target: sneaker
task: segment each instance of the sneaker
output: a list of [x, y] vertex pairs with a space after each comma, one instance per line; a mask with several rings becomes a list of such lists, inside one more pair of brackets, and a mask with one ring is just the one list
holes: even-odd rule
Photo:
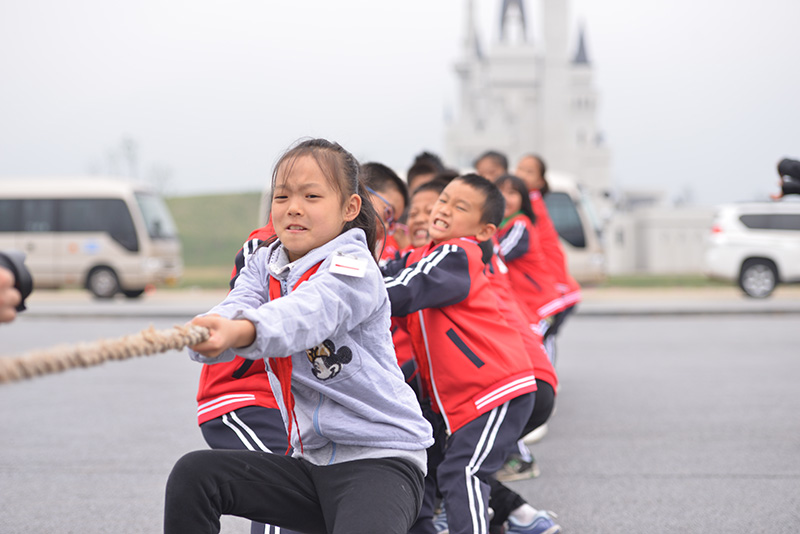
[[527, 444], [533, 444], [539, 442], [547, 434], [548, 430], [547, 423], [544, 423], [523, 437], [523, 442]]
[[449, 526], [448, 526], [446, 510], [445, 511], [444, 503], [442, 503], [439, 513], [434, 516], [433, 521], [435, 530], [437, 534], [449, 534]]
[[553, 522], [552, 518], [557, 516], [552, 512], [548, 512], [541, 509], [535, 516], [531, 523], [524, 525], [518, 523], [510, 516], [508, 520], [508, 525], [507, 534], [557, 534], [561, 532], [561, 527]]
[[501, 482], [505, 482], [525, 479], [538, 477], [540, 474], [540, 470], [534, 458], [531, 455], [531, 461], [524, 460], [520, 455], [512, 454], [500, 470], [495, 473], [495, 478]]

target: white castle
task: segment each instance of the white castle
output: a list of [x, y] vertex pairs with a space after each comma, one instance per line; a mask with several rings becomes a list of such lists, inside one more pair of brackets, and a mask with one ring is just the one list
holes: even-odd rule
[[[453, 117], [446, 125], [444, 159], [460, 169], [471, 168], [475, 158], [487, 150], [496, 150], [508, 155], [512, 173], [519, 158], [526, 153], [534, 153], [543, 157], [551, 169], [571, 174], [589, 195], [598, 211], [605, 215], [603, 231], [607, 269], [610, 274], [631, 273], [696, 273], [701, 271], [704, 243], [713, 211], [701, 209], [681, 209], [653, 206], [653, 195], [645, 195], [643, 207], [629, 206], [618, 212], [607, 194], [611, 192], [610, 155], [597, 121], [598, 95], [593, 79], [593, 72], [583, 28], [579, 27], [573, 48], [569, 46], [570, 24], [568, 16], [568, 0], [535, 0], [540, 9], [542, 36], [532, 36], [525, 0], [502, 0], [498, 37], [487, 51], [482, 47], [474, 18], [474, 0], [466, 0], [466, 25], [460, 56], [454, 67], [458, 77], [459, 102]], [[636, 192], [616, 191], [616, 196], [636, 200]]]
[[609, 164], [610, 156], [597, 122], [598, 93], [593, 84], [593, 68], [589, 59], [583, 28], [579, 29], [576, 46], [572, 52], [568, 49], [568, 0], [541, 0], [543, 37], [535, 40], [529, 31], [524, 0], [503, 0], [500, 11], [499, 40], [485, 52], [475, 24], [473, 0], [466, 0], [466, 28], [460, 58], [455, 65], [459, 87], [459, 102], [455, 115], [446, 126], [445, 160], [460, 168], [470, 168], [476, 157], [486, 150], [497, 150], [508, 155], [512, 171], [519, 158], [526, 153], [535, 153], [543, 157], [550, 168], [569, 173], [597, 199], [611, 188]]

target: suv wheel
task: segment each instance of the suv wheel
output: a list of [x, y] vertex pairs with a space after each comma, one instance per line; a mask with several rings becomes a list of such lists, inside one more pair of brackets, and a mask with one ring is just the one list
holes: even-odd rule
[[764, 298], [769, 296], [774, 290], [777, 284], [777, 271], [773, 263], [767, 260], [751, 259], [743, 263], [739, 279], [739, 285], [746, 295], [755, 298]]
[[120, 289], [118, 279], [115, 273], [112, 269], [105, 267], [98, 267], [89, 274], [87, 280], [87, 289], [96, 297], [102, 299], [111, 299]]

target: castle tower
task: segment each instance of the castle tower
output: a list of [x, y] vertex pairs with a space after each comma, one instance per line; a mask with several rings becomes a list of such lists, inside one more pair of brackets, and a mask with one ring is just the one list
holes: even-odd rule
[[522, 0], [504, 0], [498, 28], [504, 39], [494, 44], [487, 54], [474, 43], [479, 43], [475, 27], [472, 0], [466, 0], [466, 36], [460, 58], [455, 65], [461, 101], [458, 107], [461, 112], [446, 126], [445, 159], [460, 168], [469, 168], [477, 155], [489, 148], [498, 147], [511, 154], [521, 153], [522, 147], [538, 144], [538, 107], [534, 104], [538, 98], [538, 81], [541, 59], [529, 39]]
[[582, 180], [594, 190], [608, 191], [611, 186], [609, 165], [610, 159], [603, 135], [597, 124], [597, 110], [598, 94], [593, 81], [593, 71], [587, 50], [584, 27], [580, 27], [577, 47], [570, 69], [570, 88], [569, 86], [571, 129], [573, 134], [571, 152], [573, 159], [573, 172], [580, 175]]
[[593, 66], [590, 61], [584, 28], [580, 28], [574, 55], [569, 52], [568, 2], [564, 0], [539, 0], [542, 16], [543, 40], [534, 42], [524, 0], [502, 0], [500, 4], [498, 38], [486, 52], [481, 48], [473, 13], [473, 0], [466, 0], [466, 27], [461, 56], [455, 66], [459, 85], [459, 111], [445, 128], [445, 159], [461, 169], [470, 168], [475, 157], [486, 150], [495, 149], [507, 153], [513, 167], [523, 154], [533, 152], [541, 154], [552, 169], [572, 173], [581, 184], [599, 195], [610, 187], [609, 156], [597, 123], [597, 107], [598, 95], [593, 83]]
[[567, 84], [569, 63], [567, 48], [568, 33], [567, 4], [566, 0], [542, 0], [542, 10], [545, 46], [544, 67], [541, 105], [542, 109], [543, 133], [539, 151], [552, 168], [573, 171], [570, 165], [569, 134], [569, 96], [567, 92]]

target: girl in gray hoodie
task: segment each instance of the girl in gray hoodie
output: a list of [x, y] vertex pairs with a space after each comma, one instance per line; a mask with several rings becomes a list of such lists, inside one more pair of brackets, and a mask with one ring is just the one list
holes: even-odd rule
[[293, 457], [250, 451], [205, 450], [187, 454], [177, 462], [166, 484], [165, 532], [217, 533], [221, 514], [235, 515], [301, 532], [347, 534], [382, 532], [405, 534], [416, 519], [422, 497], [427, 447], [433, 443], [431, 428], [398, 367], [390, 334], [390, 303], [374, 255], [376, 215], [358, 178], [358, 162], [338, 144], [314, 139], [293, 147], [279, 161], [273, 174], [272, 216], [277, 240], [255, 252], [224, 302], [191, 322], [209, 328], [209, 340], [189, 348], [192, 359], [209, 364], [230, 360], [237, 354], [247, 358], [268, 360], [269, 378], [284, 420]]

